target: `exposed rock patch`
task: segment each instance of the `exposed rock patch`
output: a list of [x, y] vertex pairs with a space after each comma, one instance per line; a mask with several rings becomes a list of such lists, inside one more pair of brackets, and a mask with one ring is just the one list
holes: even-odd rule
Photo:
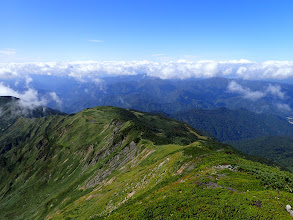
[[286, 205], [286, 207], [285, 208], [288, 213], [293, 217], [293, 211], [291, 206], [290, 205]]
[[209, 188], [215, 188], [213, 189], [217, 188], [221, 188], [223, 187], [219, 185], [214, 182], [211, 181], [205, 185]]
[[[86, 184], [86, 188], [90, 188], [98, 184], [104, 180], [109, 176], [110, 176], [112, 172], [122, 167], [128, 162], [132, 160], [135, 156], [137, 145], [136, 143], [132, 141], [129, 145], [125, 146], [120, 152], [108, 161], [106, 163], [104, 166], [106, 168], [98, 170], [95, 176]], [[114, 148], [117, 149], [117, 146]]]
[[232, 171], [237, 171], [238, 169], [238, 167], [237, 166], [233, 167], [232, 165], [220, 165], [212, 167], [215, 168], [217, 170], [221, 170], [228, 169]]

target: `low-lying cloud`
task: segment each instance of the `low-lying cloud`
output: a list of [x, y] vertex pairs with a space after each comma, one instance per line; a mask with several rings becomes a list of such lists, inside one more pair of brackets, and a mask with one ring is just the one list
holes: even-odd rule
[[291, 107], [287, 104], [281, 103], [277, 103], [276, 105], [279, 110], [283, 111], [288, 112], [292, 111]]
[[264, 92], [258, 91], [253, 91], [250, 89], [242, 86], [236, 82], [235, 81], [231, 81], [228, 86], [228, 91], [233, 93], [237, 93], [243, 96], [244, 98], [249, 99], [255, 101], [259, 99], [264, 97], [266, 94]]
[[249, 88], [243, 86], [239, 84], [235, 81], [231, 81], [228, 86], [227, 88], [229, 92], [233, 93], [237, 93], [243, 96], [243, 98], [249, 99], [255, 101], [266, 96], [270, 95], [276, 97], [274, 98], [283, 99], [285, 98], [285, 93], [281, 90], [281, 86], [279, 85], [275, 85], [269, 84], [267, 88], [262, 91], [257, 91], [259, 90], [254, 91]]
[[285, 98], [285, 93], [281, 91], [281, 86], [279, 85], [271, 85], [271, 84], [267, 87], [266, 92], [267, 93], [268, 93], [278, 98], [283, 99]]
[[26, 91], [20, 92], [14, 90], [7, 85], [3, 84], [5, 83], [0, 82], [0, 96], [12, 96], [20, 99], [20, 104], [24, 106], [25, 107], [32, 109], [37, 107], [46, 105], [47, 104], [47, 100], [45, 98], [39, 97], [39, 96], [38, 92], [35, 89], [29, 88], [28, 87]]
[[91, 77], [95, 78], [107, 75], [134, 75], [144, 73], [150, 76], [166, 79], [177, 78], [184, 79], [192, 77], [201, 78], [218, 77], [239, 77], [245, 79], [284, 79], [293, 77], [293, 61], [277, 61], [255, 62], [247, 60], [213, 61], [214, 60], [200, 61], [193, 62], [184, 60], [179, 60], [177, 61], [160, 62], [144, 61], [106, 61], [102, 62], [92, 61], [68, 62], [27, 63], [4, 63], [0, 64], [0, 78], [14, 78], [26, 76], [32, 74], [64, 76], [71, 76], [77, 78]]
[[56, 93], [57, 92], [50, 92], [49, 95], [53, 101], [55, 101], [60, 108], [62, 104], [62, 103], [61, 99], [60, 99]]
[[235, 81], [231, 81], [228, 85], [227, 88], [228, 92], [235, 93], [240, 95], [244, 98], [252, 101], [256, 101], [260, 99], [268, 96], [272, 96], [274, 97], [272, 105], [276, 107], [279, 111], [286, 112], [291, 112], [292, 110], [289, 104], [283, 103], [286, 98], [286, 94], [282, 90], [280, 85], [274, 85], [270, 84], [265, 88], [261, 91], [257, 90], [252, 90], [249, 88], [245, 87], [241, 85]]
[[20, 108], [26, 111], [28, 110], [32, 110], [38, 107], [42, 106], [46, 106], [49, 101], [55, 101], [60, 107], [62, 103], [62, 102], [55, 92], [51, 92], [46, 95], [40, 95], [37, 90], [34, 89], [29, 87], [29, 83], [31, 82], [31, 78], [26, 81], [27, 86], [25, 91], [17, 91], [13, 89], [8, 85], [7, 85], [2, 82], [0, 82], [0, 96], [10, 96], [14, 97], [19, 98], [19, 99], [18, 103]]

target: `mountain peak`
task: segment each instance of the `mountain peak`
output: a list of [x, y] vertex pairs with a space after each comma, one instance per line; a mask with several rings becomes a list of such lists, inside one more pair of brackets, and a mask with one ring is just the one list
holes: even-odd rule
[[7, 104], [7, 103], [16, 101], [21, 100], [19, 98], [11, 96], [0, 96], [0, 105], [3, 104]]

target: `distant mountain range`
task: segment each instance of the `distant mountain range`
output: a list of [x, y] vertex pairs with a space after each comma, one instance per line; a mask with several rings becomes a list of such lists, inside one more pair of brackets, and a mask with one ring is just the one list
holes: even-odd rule
[[[212, 109], [221, 107], [225, 107], [231, 109], [245, 108], [253, 112], [276, 114], [284, 116], [291, 116], [293, 103], [293, 85], [289, 84], [261, 81], [252, 81], [236, 79], [214, 78], [205, 79], [165, 80], [151, 77], [142, 75], [129, 76], [107, 77], [96, 79], [77, 79], [70, 77], [65, 77], [32, 75], [31, 87], [35, 88], [41, 95], [45, 95], [51, 92], [56, 92], [62, 102], [62, 105], [53, 101], [49, 102], [48, 106], [68, 113], [77, 112], [83, 109], [98, 106], [103, 106], [107, 105], [133, 109], [150, 112], [161, 112], [171, 114], [179, 111], [197, 108], [204, 109]], [[25, 83], [19, 82], [16, 86], [13, 81], [6, 81], [13, 89], [26, 90]]]

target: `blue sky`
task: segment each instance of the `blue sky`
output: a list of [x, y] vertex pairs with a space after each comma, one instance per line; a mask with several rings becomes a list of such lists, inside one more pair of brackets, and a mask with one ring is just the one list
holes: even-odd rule
[[94, 60], [101, 61], [111, 60], [116, 61], [147, 60], [160, 61], [184, 59], [191, 60], [221, 60], [246, 59], [260, 62], [268, 60], [293, 60], [293, 24], [293, 1], [279, 0], [185, 0], [176, 1], [156, 0], [78, 0], [18, 0], [0, 0], [0, 62], [19, 62], [76, 61]]

